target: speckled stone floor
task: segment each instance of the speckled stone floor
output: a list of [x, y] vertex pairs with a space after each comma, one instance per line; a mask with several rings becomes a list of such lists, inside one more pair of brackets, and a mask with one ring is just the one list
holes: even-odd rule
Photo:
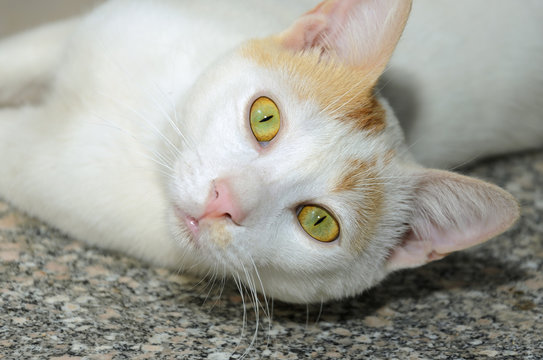
[[228, 284], [221, 295], [209, 285], [164, 269], [150, 267], [136, 260], [89, 247], [66, 236], [36, 220], [28, 218], [6, 203], [0, 203], [0, 358], [11, 359], [218, 359], [239, 358], [245, 353], [247, 358], [296, 359], [543, 359], [543, 151], [492, 161], [472, 167], [464, 172], [495, 182], [512, 192], [523, 205], [522, 217], [512, 230], [478, 248], [456, 254], [420, 269], [397, 273], [378, 287], [361, 296], [344, 301], [309, 307], [274, 303], [272, 322], [261, 313], [257, 336], [251, 345], [257, 322], [253, 305], [247, 304], [245, 317], [241, 298], [234, 285]]

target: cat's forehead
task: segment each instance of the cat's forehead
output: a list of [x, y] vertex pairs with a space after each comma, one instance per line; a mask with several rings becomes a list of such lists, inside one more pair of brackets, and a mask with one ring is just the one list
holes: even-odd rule
[[381, 133], [386, 127], [384, 110], [373, 94], [373, 89], [375, 85], [365, 69], [349, 67], [333, 58], [322, 58], [320, 52], [315, 50], [300, 52], [293, 52], [284, 48], [273, 38], [250, 41], [241, 48], [242, 56], [263, 67], [277, 72], [288, 80], [290, 86], [297, 97], [301, 100], [307, 100], [316, 101], [321, 109], [327, 113], [329, 117], [348, 126], [353, 130], [375, 135]]

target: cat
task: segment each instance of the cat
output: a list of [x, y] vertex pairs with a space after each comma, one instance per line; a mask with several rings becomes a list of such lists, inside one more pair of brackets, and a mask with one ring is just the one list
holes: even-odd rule
[[[308, 1], [237, 1], [113, 0], [84, 16], [49, 24], [0, 41], [0, 195], [19, 208], [88, 243], [198, 275], [214, 274], [231, 278], [268, 297], [294, 303], [320, 302], [356, 295], [373, 286], [395, 270], [419, 266], [483, 242], [507, 230], [519, 216], [519, 205], [509, 193], [487, 182], [427, 166], [447, 168], [479, 158], [543, 145], [541, 54], [542, 3], [535, 1], [494, 1], [490, 10], [486, 1], [453, 1], [415, 0], [410, 21], [411, 0], [328, 0], [318, 4]], [[383, 94], [389, 96], [399, 119]], [[498, 31], [499, 46], [493, 45]]]

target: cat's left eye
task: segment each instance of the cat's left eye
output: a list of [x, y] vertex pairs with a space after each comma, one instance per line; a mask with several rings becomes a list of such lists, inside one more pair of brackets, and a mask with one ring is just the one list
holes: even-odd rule
[[323, 242], [331, 242], [337, 239], [340, 231], [338, 222], [328, 210], [316, 205], [308, 205], [302, 207], [298, 214], [298, 220], [303, 229], [305, 230], [308, 235], [317, 240]]
[[278, 107], [272, 100], [267, 97], [260, 97], [252, 104], [250, 112], [250, 123], [251, 129], [258, 142], [270, 142], [278, 133], [280, 128], [280, 115]]

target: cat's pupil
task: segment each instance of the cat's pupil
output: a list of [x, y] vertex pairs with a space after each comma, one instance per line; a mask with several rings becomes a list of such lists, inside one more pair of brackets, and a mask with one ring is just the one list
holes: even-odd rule
[[317, 220], [317, 222], [313, 225], [316, 226], [323, 222], [327, 217], [328, 216], [325, 216], [321, 218]]
[[258, 122], [262, 123], [270, 120], [275, 116], [271, 115], [269, 115], [267, 116]]

